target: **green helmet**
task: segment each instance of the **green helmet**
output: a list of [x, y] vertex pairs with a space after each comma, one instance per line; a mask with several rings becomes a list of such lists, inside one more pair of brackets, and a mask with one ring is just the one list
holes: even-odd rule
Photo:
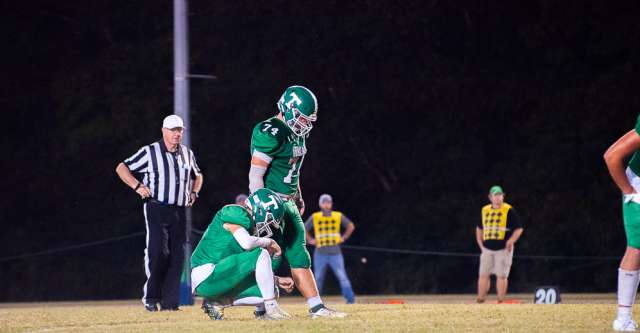
[[245, 206], [251, 210], [253, 219], [255, 223], [255, 230], [254, 235], [260, 237], [271, 237], [273, 234], [272, 226], [279, 230], [280, 226], [280, 223], [284, 215], [283, 201], [276, 193], [266, 188], [262, 188], [257, 190], [248, 197], [245, 201]]
[[277, 107], [282, 114], [286, 124], [297, 136], [303, 136], [309, 133], [313, 126], [312, 122], [316, 121], [317, 117], [317, 100], [315, 96], [308, 88], [298, 85], [294, 85], [286, 89], [277, 103]]

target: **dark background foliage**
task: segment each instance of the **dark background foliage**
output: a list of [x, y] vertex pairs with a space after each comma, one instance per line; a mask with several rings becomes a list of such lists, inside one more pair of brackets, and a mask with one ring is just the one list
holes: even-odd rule
[[[515, 255], [619, 256], [625, 247], [618, 193], [609, 178], [601, 156], [615, 139], [634, 126], [640, 103], [638, 95], [640, 4], [635, 1], [333, 1], [296, 2], [212, 1], [190, 1], [191, 72], [217, 75], [218, 81], [191, 81], [192, 145], [207, 179], [194, 212], [196, 228], [204, 229], [215, 211], [247, 188], [250, 130], [255, 123], [275, 113], [275, 103], [286, 86], [300, 83], [314, 90], [320, 102], [319, 119], [310, 137], [301, 181], [309, 209], [315, 209], [319, 193], [332, 193], [336, 205], [358, 225], [350, 244], [435, 251], [477, 252], [473, 231], [490, 185], [501, 184], [527, 227]], [[29, 1], [0, 3], [4, 16], [0, 23], [3, 39], [3, 148], [0, 214], [2, 256], [11, 256], [144, 231], [140, 201], [116, 176], [114, 166], [142, 146], [160, 138], [161, 119], [173, 111], [172, 1], [94, 1]], [[0, 263], [0, 300], [139, 298], [144, 277], [142, 262], [144, 240], [140, 237], [74, 251]], [[346, 250], [346, 262], [357, 293], [474, 292], [477, 259], [372, 253]], [[525, 292], [540, 284], [558, 284], [563, 290], [593, 292], [615, 290], [616, 260], [566, 261], [515, 259], [510, 290]]]

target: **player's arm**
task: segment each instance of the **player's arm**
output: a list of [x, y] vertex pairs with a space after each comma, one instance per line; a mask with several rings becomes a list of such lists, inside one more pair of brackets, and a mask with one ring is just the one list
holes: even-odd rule
[[277, 255], [281, 255], [281, 250], [278, 244], [272, 239], [265, 237], [258, 237], [249, 235], [248, 231], [243, 227], [239, 225], [235, 224], [228, 223], [224, 223], [223, 228], [231, 233], [241, 247], [245, 250], [252, 250], [259, 247], [266, 249], [271, 253]]
[[608, 148], [604, 155], [604, 159], [612, 179], [624, 194], [630, 194], [635, 192], [628, 180], [625, 173], [626, 166], [624, 162], [625, 158], [629, 156], [640, 149], [640, 137], [635, 130], [631, 130], [624, 135]]
[[257, 189], [264, 188], [264, 176], [267, 170], [272, 159], [268, 155], [256, 151], [252, 156], [250, 164], [249, 179], [249, 187], [250, 193], [254, 193]]
[[249, 189], [251, 194], [258, 189], [265, 187], [264, 181], [264, 177], [273, 159], [280, 150], [282, 146], [278, 133], [278, 129], [272, 127], [272, 124], [267, 121], [260, 123], [254, 127], [251, 140], [251, 158], [249, 176]]

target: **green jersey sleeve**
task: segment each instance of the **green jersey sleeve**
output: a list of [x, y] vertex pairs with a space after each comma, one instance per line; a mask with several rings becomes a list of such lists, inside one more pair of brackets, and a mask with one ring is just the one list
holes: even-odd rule
[[227, 205], [221, 209], [219, 216], [222, 222], [222, 224], [227, 223], [239, 225], [251, 232], [252, 222], [246, 210], [242, 206], [238, 205]]
[[260, 152], [272, 157], [279, 152], [282, 144], [281, 140], [282, 136], [280, 132], [284, 132], [277, 125], [268, 120], [259, 123], [255, 126], [252, 135], [251, 145], [252, 149], [252, 154], [256, 151]]
[[640, 115], [639, 115], [636, 122], [635, 129], [636, 133], [640, 135]]

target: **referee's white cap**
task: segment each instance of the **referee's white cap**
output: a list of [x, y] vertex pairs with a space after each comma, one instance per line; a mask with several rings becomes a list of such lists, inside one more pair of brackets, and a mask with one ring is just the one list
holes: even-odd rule
[[182, 118], [176, 115], [170, 115], [166, 117], [165, 117], [163, 121], [163, 128], [171, 129], [180, 127], [181, 128], [185, 128], [184, 125]]

